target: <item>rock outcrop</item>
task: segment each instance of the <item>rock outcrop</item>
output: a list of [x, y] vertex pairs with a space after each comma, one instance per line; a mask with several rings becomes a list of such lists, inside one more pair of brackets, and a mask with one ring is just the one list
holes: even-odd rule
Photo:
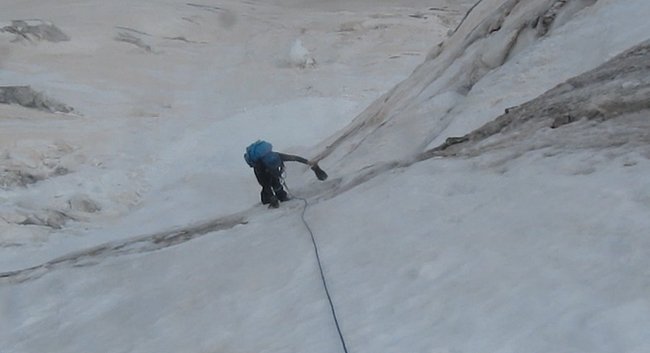
[[0, 28], [0, 32], [3, 32], [15, 34], [16, 38], [13, 41], [21, 41], [36, 42], [40, 41], [57, 42], [69, 41], [70, 37], [52, 23], [40, 20], [13, 20], [10, 25]]
[[27, 108], [56, 113], [69, 113], [73, 111], [73, 108], [55, 100], [48, 98], [42, 93], [34, 90], [29, 86], [0, 86], [0, 104], [16, 104]]

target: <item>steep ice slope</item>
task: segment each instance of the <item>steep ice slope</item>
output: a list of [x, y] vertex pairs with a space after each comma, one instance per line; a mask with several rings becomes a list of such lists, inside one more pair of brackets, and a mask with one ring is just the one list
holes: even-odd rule
[[[600, 1], [571, 17], [567, 11], [564, 25], [550, 30], [544, 40], [527, 45], [495, 70], [480, 69], [466, 99], [457, 88], [433, 101], [460, 100], [468, 104], [454, 106], [437, 135], [405, 133], [401, 120], [412, 121], [416, 133], [424, 115], [400, 114], [368, 135], [372, 123], [353, 125], [347, 134], [322, 155], [333, 179], [326, 184], [313, 184], [297, 171], [289, 181], [299, 195], [311, 196], [307, 219], [320, 242], [326, 273], [350, 352], [476, 353], [481, 352], [549, 352], [644, 353], [650, 350], [649, 260], [650, 164], [647, 154], [647, 111], [642, 110], [647, 89], [647, 55], [643, 45], [619, 57], [613, 56], [646, 39], [645, 1]], [[0, 347], [9, 352], [152, 352], [331, 352], [340, 349], [318, 276], [309, 238], [300, 221], [301, 202], [291, 202], [272, 212], [260, 207], [245, 212], [223, 231], [215, 224], [182, 227], [177, 233], [113, 243], [38, 269], [34, 276], [8, 275], [0, 280]], [[392, 91], [396, 106], [383, 106], [387, 112], [416, 109], [423, 87], [404, 83]], [[547, 59], [571, 50], [576, 42], [583, 50], [603, 51], [588, 65], [578, 65], [587, 59], [567, 54], [567, 67]], [[466, 141], [441, 151], [426, 148], [442, 143], [447, 137], [468, 134]], [[483, 23], [483, 16], [500, 7], [478, 7], [465, 23]], [[356, 170], [370, 164], [394, 161], [406, 168]], [[606, 88], [627, 97], [623, 116]], [[584, 35], [596, 31], [604, 18], [612, 25], [597, 38]], [[458, 69], [448, 74], [472, 83], [470, 72]], [[496, 121], [500, 129], [480, 126], [516, 106]], [[598, 119], [572, 121], [573, 111]], [[522, 2], [526, 13], [544, 2]], [[469, 52], [471, 46], [458, 52], [443, 50], [438, 57]], [[471, 34], [473, 30], [461, 26], [457, 33]], [[502, 23], [526, 23], [524, 17]], [[522, 74], [513, 86], [507, 78]], [[425, 62], [418, 72], [426, 78]], [[438, 103], [423, 107], [430, 113]], [[474, 55], [490, 55], [475, 48]], [[562, 104], [576, 103], [575, 110]], [[610, 45], [595, 49], [603, 41]]]
[[[27, 85], [75, 108], [75, 114], [49, 114], [12, 105], [0, 104], [0, 267], [7, 270], [37, 265], [74, 251], [112, 240], [180, 227], [247, 209], [258, 200], [256, 182], [242, 159], [242, 149], [254, 139], [267, 138], [280, 149], [312, 157], [311, 147], [344, 126], [370, 102], [401, 79], [425, 56], [432, 38], [439, 38], [447, 31], [442, 20], [454, 23], [463, 15], [458, 6], [440, 1], [440, 8], [431, 11], [429, 1], [413, 1], [412, 6], [359, 2], [350, 11], [333, 4], [250, 1], [222, 1], [218, 4], [163, 0], [94, 2], [24, 0], [7, 3], [0, 17], [0, 28], [11, 25], [13, 19], [43, 18], [56, 25], [70, 40], [59, 42], [28, 40], [9, 31], [0, 32], [0, 79], [3, 85]], [[302, 69], [290, 66], [290, 46], [299, 38], [316, 61], [314, 68]]]
[[650, 159], [633, 151], [612, 157], [600, 149], [589, 149], [546, 155], [542, 149], [514, 160], [506, 149], [470, 159], [433, 159], [381, 175], [337, 197], [320, 203], [310, 209], [308, 219], [317, 233], [340, 320], [352, 351], [357, 352], [602, 352], [644, 352], [650, 349], [650, 340], [645, 333], [650, 325], [650, 303], [649, 240], [650, 184], [646, 176], [650, 169]]
[[[648, 292], [650, 288], [647, 254], [650, 249], [649, 194], [650, 182], [646, 176], [650, 166], [650, 71], [649, 24], [643, 19], [650, 11], [648, 2], [610, 1], [582, 2], [589, 6], [578, 12], [580, 2], [530, 2], [504, 1], [495, 13], [484, 18], [464, 32], [460, 46], [444, 46], [406, 80], [365, 111], [350, 127], [326, 143], [322, 162], [344, 168], [353, 175], [338, 181], [336, 197], [316, 205], [318, 229], [323, 233], [336, 289], [345, 292], [338, 298], [352, 343], [361, 351], [524, 352], [646, 352], [650, 343], [643, 332], [650, 327]], [[531, 28], [530, 23], [554, 23], [545, 16], [557, 12], [556, 23], [547, 29]]]
[[650, 111], [650, 39], [628, 50], [596, 68], [563, 83], [534, 99], [519, 106], [509, 108], [496, 119], [461, 137], [452, 137], [439, 146], [420, 154], [419, 159], [436, 156], [471, 155], [507, 148], [514, 157], [534, 149], [548, 149], [560, 154], [563, 150], [590, 149], [602, 149], [610, 155], [632, 151], [650, 157], [649, 115]]
[[371, 105], [347, 128], [324, 143], [319, 159], [324, 159], [324, 163], [356, 170], [379, 163], [409, 159], [429, 146], [436, 146], [450, 136], [463, 135], [502, 114], [505, 108], [523, 103], [570, 78], [597, 66], [616, 55], [648, 38], [648, 26], [645, 20], [650, 5], [644, 1], [565, 1], [485, 0], [480, 2], [454, 34], [430, 53], [429, 58], [413, 72], [411, 76]]

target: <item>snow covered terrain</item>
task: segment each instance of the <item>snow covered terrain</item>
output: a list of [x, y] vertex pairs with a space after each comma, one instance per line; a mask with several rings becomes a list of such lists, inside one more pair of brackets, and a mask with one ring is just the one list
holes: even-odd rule
[[[60, 42], [16, 40], [14, 33], [3, 32], [2, 85], [27, 86], [74, 108], [73, 114], [47, 114], [10, 105], [2, 107], [2, 145], [3, 165], [0, 221], [3, 267], [10, 269], [35, 265], [78, 248], [148, 232], [158, 231], [247, 209], [257, 201], [256, 182], [242, 158], [244, 146], [258, 138], [269, 139], [278, 149], [309, 155], [311, 147], [343, 127], [370, 102], [404, 77], [422, 60], [429, 48], [431, 36], [442, 37], [447, 28], [436, 19], [440, 12], [453, 21], [462, 15], [460, 9], [434, 11], [424, 7], [397, 7], [390, 5], [348, 11], [333, 5], [331, 9], [312, 8], [311, 4], [222, 3], [218, 6], [166, 1], [97, 3], [59, 2], [49, 5], [39, 1], [20, 1], [6, 7], [7, 27], [15, 19], [44, 17], [72, 39]], [[298, 39], [315, 60], [315, 67], [303, 69], [291, 65], [291, 48]], [[410, 17], [418, 11], [427, 14], [427, 19]]]
[[175, 0], [127, 1], [4, 1], [0, 27], [0, 103], [0, 127], [0, 352], [338, 352], [342, 348], [321, 283], [309, 233], [302, 221], [303, 203], [297, 198], [272, 211], [259, 204], [259, 187], [242, 157], [246, 144], [262, 137], [279, 149], [317, 160], [331, 177], [320, 183], [307, 168], [289, 163], [286, 180], [292, 195], [308, 199], [305, 219], [315, 235], [342, 332], [350, 352], [472, 353], [477, 352], [650, 352], [650, 21], [650, 1], [615, 0], [347, 1], [290, 0], [188, 3]]

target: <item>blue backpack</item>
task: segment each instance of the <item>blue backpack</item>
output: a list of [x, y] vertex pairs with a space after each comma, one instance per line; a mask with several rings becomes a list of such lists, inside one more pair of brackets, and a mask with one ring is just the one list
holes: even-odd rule
[[244, 155], [244, 159], [250, 167], [253, 167], [260, 162], [265, 166], [270, 169], [279, 168], [282, 166], [282, 161], [279, 155], [272, 151], [272, 145], [268, 142], [262, 140], [258, 140], [247, 147]]

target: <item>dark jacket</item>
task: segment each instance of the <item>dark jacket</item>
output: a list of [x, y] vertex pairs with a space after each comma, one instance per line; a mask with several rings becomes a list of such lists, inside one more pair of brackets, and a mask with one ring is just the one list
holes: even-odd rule
[[[284, 161], [293, 161], [305, 164], [310, 165], [309, 161], [303, 157], [275, 152], [268, 152], [274, 154], [270, 158], [266, 158], [257, 162], [254, 167], [254, 172], [258, 182], [262, 186], [261, 197], [262, 204], [270, 204], [274, 207], [277, 207], [279, 201], [285, 201], [289, 199], [286, 191], [284, 190], [281, 177], [284, 170]], [[262, 161], [272, 161], [270, 164]]]
[[[261, 195], [261, 200], [263, 204], [270, 204], [274, 207], [277, 207], [278, 201], [285, 201], [289, 199], [287, 193], [283, 188], [282, 177], [284, 170], [284, 163], [289, 161], [303, 163], [301, 164], [309, 165], [316, 175], [319, 180], [326, 180], [327, 174], [314, 163], [310, 163], [310, 161], [300, 156], [281, 153], [272, 151], [270, 153], [274, 154], [270, 160], [277, 160], [278, 162], [271, 165], [266, 164], [259, 160], [253, 167], [256, 178], [262, 188]], [[264, 159], [268, 161], [270, 159]]]

